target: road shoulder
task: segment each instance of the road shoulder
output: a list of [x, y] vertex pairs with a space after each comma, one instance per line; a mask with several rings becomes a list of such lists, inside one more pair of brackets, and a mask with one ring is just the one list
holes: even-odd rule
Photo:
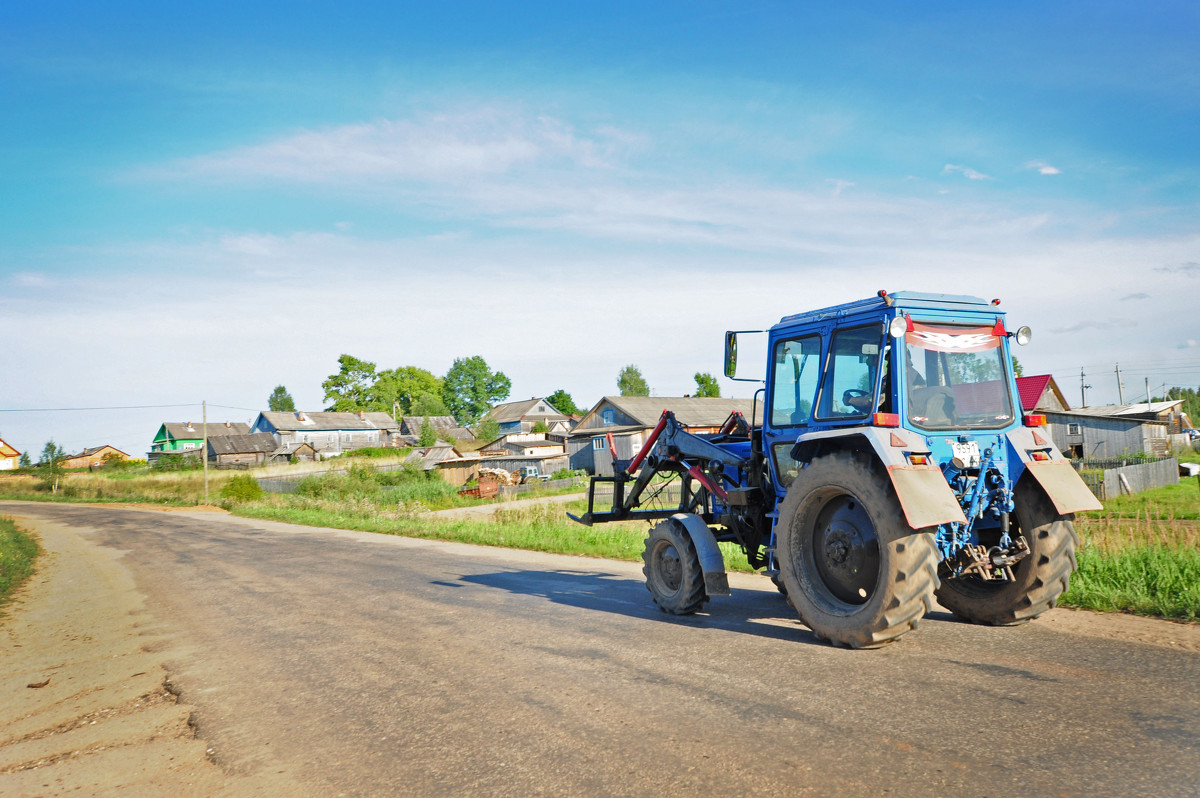
[[0, 779], [5, 793], [33, 796], [67, 793], [173, 796], [248, 795], [274, 791], [272, 785], [228, 776], [207, 758], [205, 743], [197, 738], [188, 722], [193, 708], [176, 700], [164, 663], [172, 643], [147, 610], [131, 575], [120, 561], [121, 554], [95, 544], [86, 533], [40, 519], [16, 517], [17, 524], [37, 535], [43, 548], [34, 577], [24, 586], [0, 623], [0, 696]]

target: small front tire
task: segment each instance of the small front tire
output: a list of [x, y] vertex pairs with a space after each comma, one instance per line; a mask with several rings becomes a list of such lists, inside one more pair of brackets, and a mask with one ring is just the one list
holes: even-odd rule
[[698, 553], [690, 536], [682, 524], [672, 519], [666, 519], [657, 524], [650, 532], [647, 538], [643, 555], [646, 585], [656, 604], [665, 612], [676, 615], [692, 614], [701, 609], [708, 599]]

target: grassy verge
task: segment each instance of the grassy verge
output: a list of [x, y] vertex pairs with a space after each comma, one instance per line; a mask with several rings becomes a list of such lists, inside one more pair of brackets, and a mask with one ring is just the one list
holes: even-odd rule
[[34, 572], [34, 563], [40, 551], [38, 544], [30, 535], [15, 525], [11, 519], [0, 517], [0, 607], [4, 606], [9, 600], [13, 592], [23, 584]]
[[[491, 517], [468, 519], [442, 519], [429, 511], [481, 504], [481, 500], [459, 496], [457, 489], [417, 469], [382, 472], [352, 464], [347, 474], [310, 476], [302, 480], [295, 494], [287, 495], [262, 494], [236, 482], [248, 480], [244, 472], [209, 472], [209, 498], [243, 516], [310, 525], [632, 561], [639, 560], [647, 526], [642, 522], [607, 524], [589, 528], [570, 521], [564, 511], [581, 514], [583, 503], [501, 508]], [[1126, 612], [1195, 621], [1200, 617], [1200, 490], [1192, 479], [1176, 485], [1110, 501], [1103, 512], [1080, 514], [1075, 523], [1082, 540], [1078, 553], [1079, 568], [1060, 604], [1094, 610]], [[0, 479], [0, 497], [65, 501], [108, 501], [192, 505], [203, 501], [203, 475], [198, 472], [113, 474], [73, 474], [61, 481], [58, 493], [51, 493], [36, 478]], [[732, 545], [722, 544], [729, 570], [750, 571], [744, 555]]]
[[1060, 600], [1061, 605], [1101, 611], [1115, 611], [1193, 621], [1200, 620], [1200, 524], [1193, 520], [1155, 517], [1151, 511], [1131, 520], [1118, 515], [1080, 518], [1075, 523], [1082, 542], [1077, 552], [1078, 568], [1071, 581], [1071, 588]]

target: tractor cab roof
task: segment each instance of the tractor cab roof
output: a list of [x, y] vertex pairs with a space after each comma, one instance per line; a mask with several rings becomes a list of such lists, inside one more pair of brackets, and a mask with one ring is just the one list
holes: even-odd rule
[[810, 323], [840, 319], [887, 308], [949, 312], [977, 312], [985, 311], [995, 314], [1003, 314], [997, 307], [999, 300], [990, 301], [971, 296], [902, 291], [893, 293], [880, 291], [878, 295], [866, 299], [783, 317], [775, 327], [800, 323]]

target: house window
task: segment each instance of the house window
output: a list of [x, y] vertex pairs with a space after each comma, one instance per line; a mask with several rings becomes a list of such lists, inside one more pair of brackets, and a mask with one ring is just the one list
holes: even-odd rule
[[597, 451], [602, 451], [607, 448], [606, 441], [605, 437], [595, 437], [592, 439], [593, 445], [593, 449]]
[[612, 409], [608, 409], [603, 412], [602, 417], [604, 425], [615, 425], [615, 414]]
[[1081, 425], [1074, 423], [1069, 423], [1067, 431], [1069, 435], [1081, 435]]
[[187, 442], [183, 444], [183, 449], [189, 450], [197, 448], [197, 445], [193, 442]]

